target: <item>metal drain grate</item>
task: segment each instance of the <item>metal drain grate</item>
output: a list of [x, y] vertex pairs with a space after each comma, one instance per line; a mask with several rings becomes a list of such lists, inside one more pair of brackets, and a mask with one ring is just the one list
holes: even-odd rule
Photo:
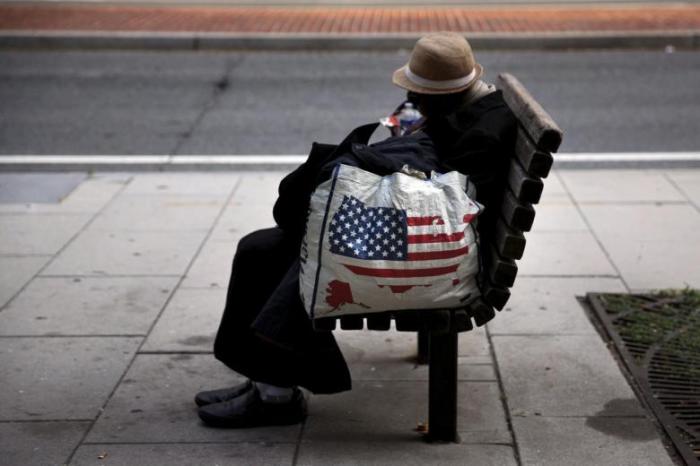
[[648, 404], [673, 442], [679, 454], [687, 464], [700, 464], [700, 292], [693, 290], [667, 291], [652, 294], [588, 294], [587, 298], [600, 322], [615, 345], [627, 368], [636, 381]]

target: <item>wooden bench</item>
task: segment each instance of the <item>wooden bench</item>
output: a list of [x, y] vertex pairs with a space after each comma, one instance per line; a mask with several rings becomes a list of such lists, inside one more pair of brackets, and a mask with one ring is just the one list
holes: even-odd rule
[[543, 188], [543, 179], [548, 175], [553, 163], [552, 152], [556, 152], [562, 140], [562, 130], [515, 77], [509, 74], [500, 74], [496, 87], [502, 90], [505, 100], [518, 119], [519, 125], [514, 154], [515, 158], [510, 162], [507, 186], [501, 210], [502, 214], [496, 225], [493, 237], [481, 238], [483, 268], [481, 278], [482, 297], [463, 310], [429, 310], [390, 312], [317, 319], [314, 324], [317, 329], [334, 330], [338, 319], [343, 330], [362, 330], [365, 326], [370, 330], [388, 331], [393, 318], [397, 331], [418, 332], [418, 361], [429, 362], [429, 400], [428, 439], [432, 441], [458, 441], [457, 428], [457, 385], [458, 333], [472, 330], [475, 326], [483, 326], [495, 316], [495, 309], [501, 311], [510, 297], [509, 288], [513, 286], [518, 269], [515, 261], [522, 258], [526, 243], [524, 233], [531, 230], [535, 215], [533, 205], [539, 202]]

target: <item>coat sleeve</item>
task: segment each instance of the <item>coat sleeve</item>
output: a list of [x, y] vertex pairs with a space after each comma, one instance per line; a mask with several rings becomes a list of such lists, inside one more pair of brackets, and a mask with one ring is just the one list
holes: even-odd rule
[[310, 196], [316, 185], [316, 180], [321, 169], [337, 148], [336, 145], [313, 143], [312, 148], [306, 161], [282, 180], [278, 189], [278, 198], [273, 208], [273, 216], [278, 226], [287, 233], [300, 237], [303, 233]]
[[506, 177], [510, 155], [513, 149], [510, 138], [502, 139], [493, 133], [478, 131], [469, 132], [468, 143], [462, 145], [463, 150], [444, 161], [445, 165], [449, 168], [467, 174], [476, 187], [477, 192], [476, 200], [486, 207], [479, 221], [479, 229], [482, 234], [489, 234], [499, 215], [499, 206], [502, 201], [503, 193], [506, 183]]
[[[484, 196], [490, 191], [490, 186], [494, 183], [507, 155], [503, 153], [501, 141], [493, 135], [485, 132], [472, 131], [461, 146], [463, 149], [447, 158], [444, 162], [448, 168], [467, 174], [477, 187], [479, 197]], [[480, 202], [487, 200], [479, 198]]]

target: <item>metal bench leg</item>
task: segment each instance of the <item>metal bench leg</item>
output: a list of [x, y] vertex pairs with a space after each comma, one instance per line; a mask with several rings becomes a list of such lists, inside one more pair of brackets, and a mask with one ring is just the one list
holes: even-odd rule
[[417, 334], [417, 353], [418, 351], [417, 360], [418, 364], [428, 364], [429, 360], [429, 350], [430, 332], [426, 330], [420, 330]]
[[454, 330], [447, 333], [437, 334], [430, 334], [429, 365], [429, 412], [428, 441], [458, 442], [457, 425], [457, 376], [458, 334]]

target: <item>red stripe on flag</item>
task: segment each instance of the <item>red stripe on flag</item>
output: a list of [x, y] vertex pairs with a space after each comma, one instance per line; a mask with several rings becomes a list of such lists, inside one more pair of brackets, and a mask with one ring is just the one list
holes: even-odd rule
[[465, 247], [457, 249], [451, 250], [438, 251], [420, 252], [415, 252], [409, 253], [407, 258], [409, 261], [413, 260], [415, 261], [444, 259], [453, 258], [468, 254], [469, 249], [467, 245]]
[[444, 225], [444, 221], [441, 217], [437, 216], [431, 216], [427, 217], [407, 217], [407, 226], [421, 226], [440, 225]]
[[356, 274], [376, 277], [393, 278], [403, 278], [426, 277], [448, 274], [449, 273], [456, 272], [459, 264], [444, 267], [420, 269], [378, 269], [355, 266], [344, 264], [349, 270]]
[[449, 234], [442, 233], [438, 234], [428, 234], [408, 235], [408, 244], [429, 243], [449, 242], [460, 241], [465, 237], [464, 232], [455, 232], [457, 233]]
[[463, 222], [468, 224], [472, 222], [473, 220], [477, 215], [478, 214], [465, 214], [463, 217]]

